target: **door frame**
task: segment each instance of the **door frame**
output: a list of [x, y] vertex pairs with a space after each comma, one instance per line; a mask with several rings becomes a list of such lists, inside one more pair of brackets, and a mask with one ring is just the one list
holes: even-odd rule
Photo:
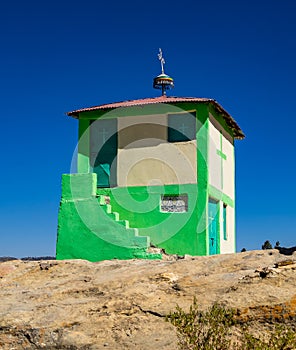
[[[208, 197], [207, 210], [207, 214], [208, 212], [207, 219], [207, 228], [208, 248], [208, 255], [211, 255], [220, 254], [220, 226], [221, 222], [220, 213], [220, 206], [221, 204], [219, 200], [211, 196]], [[211, 225], [209, 221], [210, 217], [210, 213], [209, 204], [211, 203], [215, 204], [217, 209], [216, 214], [214, 218], [216, 222], [216, 233], [215, 231], [216, 242], [215, 253], [211, 252], [211, 248], [210, 225]]]

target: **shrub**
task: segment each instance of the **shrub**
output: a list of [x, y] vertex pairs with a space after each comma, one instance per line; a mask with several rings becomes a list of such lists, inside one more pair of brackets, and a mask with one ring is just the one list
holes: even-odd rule
[[169, 314], [166, 319], [176, 327], [177, 331], [179, 349], [184, 350], [287, 350], [296, 349], [296, 334], [288, 325], [275, 325], [271, 331], [269, 331], [265, 338], [257, 338], [249, 332], [248, 325], [243, 326], [236, 322], [234, 316], [234, 310], [226, 308], [216, 303], [212, 307], [205, 311], [199, 311], [196, 299], [195, 298], [190, 308], [189, 312], [185, 312], [178, 305], [176, 311]]
[[177, 329], [179, 343], [180, 349], [201, 350], [230, 350], [230, 329], [233, 324], [234, 326], [234, 311], [220, 306], [218, 304], [214, 304], [211, 308], [203, 312], [199, 310], [196, 299], [195, 298], [188, 313], [184, 312], [178, 305], [176, 312], [171, 313], [167, 316], [167, 320], [171, 322]]
[[247, 332], [243, 332], [243, 345], [242, 350], [289, 350], [296, 349], [296, 333], [290, 328], [286, 325], [282, 325], [276, 324], [267, 336], [267, 339], [263, 340], [264, 339], [257, 338]]

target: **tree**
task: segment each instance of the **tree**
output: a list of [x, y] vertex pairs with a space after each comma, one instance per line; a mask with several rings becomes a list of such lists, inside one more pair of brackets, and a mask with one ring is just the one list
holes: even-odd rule
[[272, 246], [269, 240], [267, 240], [267, 242], [266, 240], [262, 246], [263, 251], [264, 250], [268, 249], [272, 249]]
[[277, 241], [274, 248], [278, 248], [280, 246], [280, 242], [278, 241]]

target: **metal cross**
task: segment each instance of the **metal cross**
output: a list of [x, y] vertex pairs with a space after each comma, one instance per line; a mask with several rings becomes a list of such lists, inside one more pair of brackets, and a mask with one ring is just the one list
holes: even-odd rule
[[161, 48], [159, 48], [159, 50], [158, 59], [159, 59], [161, 64], [162, 74], [164, 74], [164, 67], [165, 61], [163, 57]]

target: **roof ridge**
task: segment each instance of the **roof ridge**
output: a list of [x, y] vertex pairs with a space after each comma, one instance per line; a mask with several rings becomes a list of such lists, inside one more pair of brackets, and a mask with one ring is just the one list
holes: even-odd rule
[[129, 107], [135, 105], [145, 104], [149, 104], [149, 100], [152, 104], [152, 101], [162, 102], [166, 101], [173, 100], [176, 102], [182, 102], [186, 100], [191, 100], [192, 102], [197, 101], [215, 101], [214, 99], [202, 97], [187, 97], [169, 96], [163, 95], [165, 96], [149, 97], [140, 99], [136, 99], [126, 100], [102, 104], [83, 108], [68, 112], [67, 111], [67, 115], [71, 116], [77, 113], [85, 111], [89, 111], [98, 109], [102, 109], [122, 107]]
[[231, 129], [236, 131], [234, 134], [236, 138], [244, 138], [245, 136], [243, 132], [240, 128], [236, 122], [232, 117], [215, 99], [200, 97], [182, 97], [168, 96], [164, 95], [162, 96], [154, 97], [150, 97], [142, 99], [130, 100], [123, 101], [104, 104], [99, 105], [80, 109], [72, 111], [66, 114], [75, 118], [79, 118], [79, 113], [92, 111], [99, 110], [109, 110], [119, 108], [124, 108], [145, 105], [161, 103], [177, 103], [190, 102], [211, 103], [218, 110], [222, 113], [226, 122]]

